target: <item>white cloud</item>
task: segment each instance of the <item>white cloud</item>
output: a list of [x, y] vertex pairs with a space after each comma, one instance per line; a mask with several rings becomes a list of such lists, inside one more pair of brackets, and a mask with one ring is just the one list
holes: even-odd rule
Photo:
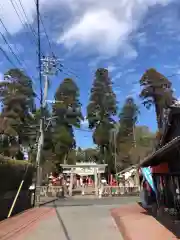
[[75, 46], [76, 44], [80, 43], [87, 48], [89, 45], [93, 45], [98, 48], [97, 50], [102, 53], [106, 55], [113, 55], [116, 53], [117, 47], [121, 42], [120, 41], [119, 36], [127, 36], [131, 30], [126, 23], [122, 22], [121, 25], [116, 18], [114, 18], [113, 14], [107, 10], [101, 9], [103, 10], [95, 10], [85, 13], [82, 17], [79, 22], [75, 23], [59, 40], [59, 42], [64, 42], [66, 47], [71, 48]]
[[[59, 32], [57, 40], [58, 43], [63, 43], [67, 49], [71, 49], [77, 46], [78, 48], [85, 49], [94, 53], [103, 54], [107, 56], [115, 56], [119, 51], [126, 52], [126, 58], [136, 58], [138, 53], [137, 52], [130, 42], [130, 34], [134, 31], [136, 31], [140, 23], [150, 7], [160, 4], [161, 5], [165, 5], [176, 0], [115, 0], [111, 1], [107, 0], [65, 0], [67, 1], [59, 0], [53, 0], [49, 1], [45, 0], [40, 0], [41, 12], [46, 11], [46, 14], [54, 9], [57, 16], [57, 11], [59, 8], [59, 15], [65, 8], [68, 8], [71, 14], [67, 16], [67, 22], [59, 22]], [[10, 1], [5, 0], [1, 0], [0, 7], [0, 16], [8, 29], [13, 35], [23, 29], [22, 23], [19, 19]], [[34, 0], [21, 0], [28, 17], [30, 24], [35, 18], [36, 10]], [[23, 16], [23, 11], [18, 1], [13, 1], [21, 17]], [[63, 25], [65, 26], [63, 34], [61, 34], [62, 26]], [[4, 31], [1, 25], [0, 31]]]
[[121, 1], [117, 0], [112, 1], [106, 0], [94, 1], [96, 0], [70, 0], [65, 2], [70, 6], [72, 11], [74, 15], [74, 19], [69, 27], [63, 34], [59, 37], [58, 42], [63, 44], [69, 49], [79, 46], [86, 48], [90, 48], [95, 51], [101, 54], [105, 54], [109, 56], [113, 56], [117, 54], [119, 50], [126, 53], [125, 57], [130, 58], [136, 58], [138, 54], [134, 48], [130, 43], [129, 39], [132, 32], [137, 30], [139, 24], [144, 16], [147, 12], [149, 7], [154, 6], [158, 4], [165, 5], [173, 1], [174, 0], [125, 0]]
[[[36, 1], [32, 0], [20, 0], [22, 1], [15, 0], [9, 1], [11, 0], [1, 0], [0, 3], [0, 17], [5, 25], [8, 31], [12, 34], [14, 34], [22, 30], [22, 29], [27, 21], [28, 19], [28, 23], [32, 23], [36, 18]], [[56, 6], [61, 5], [63, 4], [63, 0], [53, 0], [49, 1], [45, 0], [40, 0], [40, 11], [45, 10], [46, 10], [47, 14], [49, 9], [49, 11], [52, 9], [56, 9]], [[7, 32], [6, 31], [0, 23], [0, 31], [5, 32]], [[26, 15], [26, 17], [23, 11], [23, 7], [24, 8]], [[26, 18], [27, 15], [27, 20]]]
[[107, 68], [110, 73], [111, 71], [111, 73], [115, 71], [116, 71], [117, 67], [115, 65], [111, 64], [107, 67]]
[[113, 82], [117, 82], [115, 81], [118, 80], [122, 77], [123, 73], [122, 72], [118, 72], [112, 79]]
[[[23, 13], [20, 5], [18, 1], [13, 1], [12, 0], [13, 4], [8, 0], [1, 0], [0, 11], [0, 16], [6, 27], [11, 34], [14, 34], [20, 31], [23, 27], [22, 23], [15, 11], [16, 8], [18, 12], [21, 17], [21, 18], [24, 23]], [[32, 22], [34, 18], [35, 8], [35, 6], [34, 1], [24, 0], [22, 0], [22, 3], [26, 11], [29, 21]], [[5, 32], [5, 30], [1, 24], [0, 30], [4, 32]], [[13, 6], [14, 3], [14, 7]], [[15, 7], [15, 9], [13, 8]]]

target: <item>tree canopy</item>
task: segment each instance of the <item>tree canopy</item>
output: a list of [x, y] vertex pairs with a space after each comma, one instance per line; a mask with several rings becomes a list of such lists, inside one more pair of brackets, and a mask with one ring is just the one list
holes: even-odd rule
[[97, 144], [100, 148], [100, 150], [105, 162], [108, 163], [108, 155], [110, 154], [109, 150], [110, 138], [110, 132], [114, 125], [113, 115], [114, 116], [115, 116], [117, 112], [117, 107], [116, 96], [113, 91], [112, 87], [112, 83], [107, 69], [101, 68], [100, 68], [96, 70], [95, 74], [95, 78], [91, 89], [91, 93], [88, 106], [87, 107], [87, 117], [89, 124], [89, 128], [94, 130], [93, 136], [93, 140], [95, 144]]
[[160, 131], [162, 130], [163, 120], [163, 109], [165, 109], [169, 107], [173, 102], [175, 98], [173, 96], [173, 92], [171, 87], [172, 85], [170, 81], [163, 75], [157, 71], [153, 68], [149, 68], [143, 75], [140, 80], [140, 84], [142, 88], [142, 90], [140, 94], [140, 98], [143, 100], [143, 104], [149, 109], [153, 104], [155, 108], [157, 121], [158, 127]]
[[[148, 127], [138, 125], [138, 119], [140, 115], [139, 106], [137, 106], [136, 101], [133, 97], [126, 97], [123, 102], [117, 103], [116, 96], [108, 70], [104, 68], [98, 68], [95, 72], [88, 103], [86, 108], [89, 131], [92, 131], [92, 135], [93, 141], [96, 147], [90, 147], [86, 149], [81, 149], [76, 143], [76, 138], [75, 129], [82, 127], [81, 123], [84, 119], [82, 112], [82, 106], [80, 100], [80, 91], [75, 81], [71, 78], [67, 78], [60, 80], [54, 94], [55, 103], [51, 107], [47, 106], [43, 111], [45, 123], [44, 136], [44, 142], [42, 152], [41, 164], [47, 169], [54, 167], [58, 171], [59, 167], [61, 163], [75, 164], [77, 162], [89, 162], [107, 163], [109, 173], [120, 170], [133, 164], [138, 163], [140, 159], [145, 157], [153, 148], [155, 144], [155, 134], [150, 131]], [[33, 88], [33, 81], [26, 73], [19, 69], [10, 69], [4, 75], [4, 79], [0, 83], [0, 99], [2, 107], [0, 117], [0, 152], [1, 156], [19, 159], [24, 159], [24, 149], [28, 151], [30, 161], [35, 161], [37, 153], [37, 142], [39, 135], [39, 130], [41, 115], [41, 110], [36, 101], [36, 95]], [[142, 89], [140, 93], [140, 98], [143, 104], [147, 109], [154, 105], [159, 130], [161, 133], [164, 119], [164, 110], [168, 109], [175, 99], [170, 80], [153, 68], [146, 71], [139, 81]]]

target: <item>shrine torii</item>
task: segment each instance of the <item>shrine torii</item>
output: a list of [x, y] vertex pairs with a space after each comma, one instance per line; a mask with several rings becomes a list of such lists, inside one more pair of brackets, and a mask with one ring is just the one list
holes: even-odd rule
[[[60, 164], [60, 165], [63, 169], [70, 169], [70, 182], [69, 191], [69, 195], [72, 196], [73, 180], [74, 173], [75, 174], [81, 175], [83, 174], [84, 176], [87, 175], [94, 175], [95, 191], [95, 195], [98, 196], [98, 174], [100, 179], [100, 174], [105, 172], [105, 167], [106, 169], [107, 164], [97, 164], [89, 163], [91, 164], [77, 163], [79, 164], [72, 165], [64, 164]], [[78, 171], [76, 170], [78, 169], [82, 169], [85, 171], [83, 172], [83, 173]], [[90, 170], [86, 172], [85, 169], [89, 169]]]

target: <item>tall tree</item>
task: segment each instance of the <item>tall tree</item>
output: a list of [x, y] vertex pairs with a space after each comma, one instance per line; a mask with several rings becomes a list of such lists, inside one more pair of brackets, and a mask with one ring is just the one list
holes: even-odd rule
[[31, 119], [31, 113], [34, 108], [34, 100], [35, 94], [33, 90], [32, 84], [32, 80], [22, 71], [18, 69], [11, 69], [4, 74], [4, 80], [0, 84], [0, 100], [2, 103], [2, 112], [0, 118], [0, 133], [2, 137], [3, 141], [8, 142], [9, 148], [9, 152], [5, 151], [4, 154], [8, 154], [10, 156], [15, 156], [22, 155], [20, 149], [20, 148], [24, 141], [25, 126], [28, 124], [29, 119]]
[[75, 148], [76, 143], [75, 140], [74, 134], [73, 127], [80, 127], [80, 123], [83, 118], [81, 111], [81, 105], [79, 99], [79, 90], [76, 84], [72, 79], [68, 78], [63, 80], [63, 81], [59, 86], [56, 92], [55, 97], [55, 103], [53, 106], [53, 116], [55, 116], [54, 127], [54, 132], [53, 137], [55, 153], [57, 158], [57, 163], [68, 160], [68, 156], [67, 156], [71, 149]]
[[129, 147], [126, 149], [128, 150], [125, 155], [124, 151], [119, 151], [117, 157], [117, 167], [118, 171], [127, 168], [131, 165], [138, 164], [140, 161], [141, 160], [153, 151], [155, 142], [155, 133], [152, 133], [147, 126], [136, 126], [135, 129], [134, 133], [136, 144], [133, 148], [129, 149]]
[[[89, 127], [90, 129], [94, 129], [93, 139], [95, 144], [97, 144], [100, 148], [100, 150], [106, 160], [104, 161], [108, 162], [107, 157], [109, 149], [109, 145], [110, 131], [113, 127], [114, 120], [113, 120], [112, 116], [115, 116], [117, 111], [116, 101], [116, 97], [112, 89], [112, 83], [108, 73], [108, 70], [103, 68], [98, 68], [95, 74], [95, 78], [91, 89], [91, 93], [90, 97], [89, 104], [87, 107], [87, 118], [89, 123]], [[105, 154], [106, 151], [106, 156]]]
[[153, 104], [155, 107], [156, 114], [158, 127], [160, 131], [162, 130], [163, 122], [163, 109], [165, 109], [169, 107], [173, 102], [174, 101], [173, 92], [171, 88], [171, 82], [163, 75], [157, 71], [153, 68], [149, 68], [143, 75], [140, 80], [140, 84], [143, 89], [142, 90], [140, 94], [141, 99], [143, 100], [143, 104], [149, 109]]
[[[37, 145], [38, 139], [40, 135], [39, 129], [40, 127], [41, 110], [39, 109], [37, 109], [33, 115], [33, 119], [29, 122], [29, 126], [27, 126], [26, 135], [29, 141], [30, 152], [29, 153], [31, 161], [35, 161], [37, 152]], [[42, 157], [40, 161], [41, 164], [43, 164], [47, 161], [52, 161], [53, 163], [54, 149], [52, 138], [52, 126], [49, 121], [45, 121], [44, 138], [44, 142], [42, 152]], [[45, 119], [47, 119], [51, 117], [50, 111], [47, 107], [44, 109], [44, 113]]]
[[135, 126], [138, 118], [139, 110], [132, 97], [128, 97], [125, 102], [123, 106], [119, 115], [120, 118], [119, 123], [119, 131], [117, 135], [117, 147], [118, 151], [121, 155], [123, 157], [127, 160], [127, 156], [128, 156], [130, 151], [135, 145]]

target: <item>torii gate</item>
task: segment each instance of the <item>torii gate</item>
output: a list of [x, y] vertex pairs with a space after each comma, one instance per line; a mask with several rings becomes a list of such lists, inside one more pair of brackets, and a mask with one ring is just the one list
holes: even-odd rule
[[93, 175], [94, 175], [95, 191], [95, 195], [98, 196], [98, 177], [100, 180], [100, 174], [105, 172], [105, 167], [106, 169], [107, 164], [103, 164], [87, 163], [78, 163], [74, 165], [62, 164], [59, 165], [64, 169], [70, 169], [70, 182], [69, 191], [69, 195], [72, 196], [73, 178], [74, 174], [77, 174], [82, 176]]

